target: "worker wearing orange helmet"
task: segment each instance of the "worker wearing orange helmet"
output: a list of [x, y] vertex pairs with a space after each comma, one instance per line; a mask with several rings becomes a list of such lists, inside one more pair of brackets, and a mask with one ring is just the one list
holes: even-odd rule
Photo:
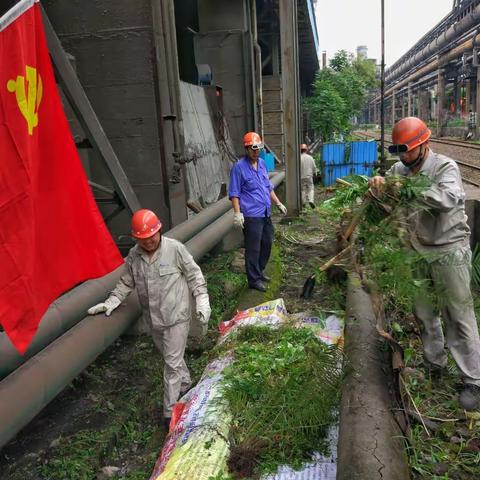
[[300, 159], [301, 165], [301, 174], [302, 196], [302, 205], [306, 205], [307, 201], [312, 209], [315, 208], [314, 199], [314, 185], [313, 178], [317, 173], [317, 168], [314, 160], [312, 156], [308, 154], [308, 147], [305, 143], [300, 145], [301, 154]]
[[166, 426], [170, 423], [172, 408], [179, 396], [189, 389], [191, 383], [189, 371], [184, 360], [184, 353], [192, 315], [191, 296], [195, 297], [195, 307], [197, 319], [204, 327], [204, 334], [207, 327], [211, 312], [205, 279], [199, 267], [184, 245], [176, 240], [161, 235], [162, 224], [155, 213], [144, 208], [134, 213], [131, 224], [131, 233], [137, 243], [130, 251], [126, 259], [126, 270], [114, 289], [105, 301], [88, 309], [88, 314], [96, 314], [104, 312], [108, 316], [121, 304], [132, 291], [136, 288], [145, 319], [151, 330], [154, 342], [164, 358], [164, 389], [163, 412]]
[[267, 291], [264, 282], [268, 282], [269, 278], [265, 276], [264, 271], [270, 256], [273, 239], [273, 226], [271, 220], [271, 202], [275, 204], [282, 214], [287, 215], [287, 210], [277, 197], [271, 184], [265, 164], [260, 156], [263, 145], [260, 135], [254, 132], [249, 132], [244, 135], [243, 140], [246, 153], [233, 167], [230, 174], [229, 197], [232, 202], [234, 213], [234, 226], [243, 229], [245, 245], [245, 266], [249, 287], [261, 291]]
[[[471, 252], [469, 243], [470, 233], [465, 212], [465, 195], [459, 169], [455, 161], [443, 155], [434, 153], [429, 147], [430, 131], [423, 121], [415, 117], [407, 117], [395, 124], [392, 133], [392, 144], [389, 148], [389, 152], [399, 154], [400, 160], [388, 171], [387, 175], [411, 176], [422, 173], [431, 179], [432, 183], [415, 206], [406, 212], [410, 244], [422, 256], [417, 269], [430, 280], [437, 296], [442, 295], [440, 306], [446, 333], [446, 343], [461, 373], [464, 386], [459, 398], [460, 405], [467, 410], [480, 409], [480, 343], [470, 286]], [[440, 316], [424, 291], [420, 291], [414, 303], [415, 316], [423, 323], [422, 337], [426, 362], [432, 373], [440, 373], [447, 365], [444, 336]], [[383, 177], [377, 176], [370, 179], [370, 185], [381, 190], [385, 182]]]

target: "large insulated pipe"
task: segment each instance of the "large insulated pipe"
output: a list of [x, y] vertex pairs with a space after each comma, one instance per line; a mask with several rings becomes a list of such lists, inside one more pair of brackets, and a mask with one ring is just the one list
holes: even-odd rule
[[[115, 310], [109, 318], [103, 315], [88, 316], [0, 382], [0, 449], [55, 397], [65, 386], [91, 363], [119, 336], [133, 324], [140, 315], [140, 309], [137, 294], [132, 294], [124, 305]], [[215, 228], [209, 227], [194, 237], [186, 244], [197, 261], [232, 228], [232, 219], [233, 213], [229, 212], [214, 222]], [[272, 184], [277, 187], [285, 177], [284, 172], [280, 172], [271, 177]]]
[[[103, 300], [114, 287], [123, 272], [123, 265], [113, 272], [101, 278], [87, 281], [71, 290], [54, 301], [42, 318], [39, 327], [31, 344], [23, 356], [17, 352], [4, 332], [0, 332], [0, 380], [4, 378], [19, 366], [84, 318], [86, 310], [91, 306]], [[184, 243], [198, 233], [213, 221], [231, 208], [231, 203], [228, 198], [224, 198], [202, 211], [193, 218], [180, 224], [176, 227], [168, 231], [165, 235]]]
[[477, 26], [480, 20], [480, 4], [472, 12], [453, 25], [444, 32], [439, 35], [436, 39], [432, 41], [421, 50], [408, 58], [409, 52], [405, 55], [387, 72], [386, 81], [389, 83], [395, 79], [411, 70], [427, 59], [440, 52], [454, 41], [460, 37], [469, 30]]
[[134, 323], [141, 313], [138, 298], [135, 293], [130, 296], [125, 304], [120, 307], [109, 317], [103, 315], [89, 316], [68, 331], [27, 362], [21, 366], [13, 373], [0, 382], [0, 448], [8, 442], [22, 428], [26, 425], [59, 393], [100, 354], [113, 343], [118, 336]]
[[[393, 86], [384, 93], [387, 98], [394, 90], [398, 90], [412, 82], [440, 68], [447, 63], [461, 55], [462, 53], [470, 51], [470, 53], [480, 40], [480, 34], [478, 34], [454, 48], [443, 56], [434, 60], [417, 70], [409, 76]], [[373, 100], [373, 102], [379, 101], [380, 95]]]
[[61, 296], [52, 303], [42, 318], [38, 329], [29, 347], [23, 356], [14, 348], [4, 331], [0, 335], [0, 381], [20, 365], [37, 353], [56, 338], [76, 324], [85, 317], [86, 310], [91, 306], [105, 299], [105, 293], [113, 289], [124, 270], [124, 264], [112, 272], [98, 279], [87, 281]]
[[[71, 290], [54, 301], [42, 318], [37, 332], [30, 346], [23, 356], [17, 352], [4, 332], [0, 332], [0, 381], [22, 364], [81, 320], [89, 307], [103, 300], [114, 287], [123, 272], [124, 266], [121, 266], [113, 272], [101, 278], [87, 281]], [[226, 212], [231, 209], [231, 202], [225, 197], [202, 211], [193, 218], [182, 223], [165, 233], [169, 237], [184, 243], [200, 232], [208, 225]]]
[[388, 388], [388, 378], [384, 368], [387, 363], [385, 350], [382, 351], [376, 327], [377, 322], [370, 297], [363, 289], [358, 275], [349, 276], [347, 291], [347, 320], [345, 332], [345, 353], [349, 368], [342, 389], [342, 394], [338, 448], [338, 461], [337, 480], [379, 480], [383, 479], [396, 480], [408, 480], [410, 476], [400, 428], [394, 419], [391, 410], [392, 404]]

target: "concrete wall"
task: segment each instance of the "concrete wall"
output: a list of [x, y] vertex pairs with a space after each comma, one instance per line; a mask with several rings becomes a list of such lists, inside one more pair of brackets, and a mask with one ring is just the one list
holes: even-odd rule
[[[78, 76], [95, 111], [143, 207], [154, 209], [166, 222], [168, 228], [169, 206], [165, 194], [167, 188], [167, 164], [161, 153], [160, 113], [157, 98], [157, 83], [152, 15], [152, 2], [147, 0], [100, 0], [87, 3], [81, 0], [71, 0], [67, 2], [46, 0], [42, 3], [65, 50], [74, 56]], [[111, 186], [109, 175], [101, 160], [90, 152], [90, 171], [92, 180], [103, 185]], [[129, 217], [125, 212], [113, 220], [109, 227], [115, 236], [128, 233]]]
[[223, 88], [224, 108], [225, 115], [228, 120], [231, 133], [237, 155], [243, 154], [242, 136], [245, 132], [254, 129], [254, 110], [252, 58], [252, 48], [249, 22], [248, 0], [198, 0], [199, 26], [200, 34], [195, 36], [195, 59], [197, 64], [208, 64], [212, 68], [213, 82]]

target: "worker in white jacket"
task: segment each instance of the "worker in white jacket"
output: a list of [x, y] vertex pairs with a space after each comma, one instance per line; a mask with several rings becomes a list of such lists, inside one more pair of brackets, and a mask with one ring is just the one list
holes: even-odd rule
[[[431, 372], [440, 372], [447, 367], [447, 354], [445, 348], [445, 341], [460, 371], [464, 385], [459, 397], [459, 404], [466, 410], [480, 409], [480, 340], [470, 287], [471, 254], [469, 242], [470, 233], [465, 212], [465, 196], [458, 164], [450, 158], [433, 152], [429, 147], [430, 130], [423, 121], [415, 117], [408, 117], [399, 121], [392, 130], [393, 145], [389, 147], [390, 152], [400, 154], [400, 161], [394, 164], [387, 174], [404, 176], [425, 175], [432, 181], [432, 186], [404, 213], [407, 220], [408, 239], [413, 249], [422, 256], [415, 266], [420, 279], [429, 281], [429, 288], [436, 297], [438, 305], [433, 305], [424, 287], [418, 291], [414, 305], [415, 315], [423, 325], [422, 337], [425, 360]], [[375, 176], [369, 181], [372, 187], [381, 190], [386, 182], [382, 176]], [[445, 335], [442, 328], [442, 319], [445, 327]]]
[[314, 160], [312, 156], [307, 153], [309, 147], [305, 144], [300, 145], [301, 153], [301, 174], [302, 196], [302, 205], [306, 205], [307, 201], [312, 209], [315, 208], [314, 199], [314, 185], [313, 178], [317, 173], [317, 168]]
[[205, 279], [199, 267], [183, 244], [173, 239], [161, 236], [161, 223], [156, 215], [151, 210], [141, 209], [132, 216], [132, 234], [138, 243], [130, 251], [126, 259], [127, 270], [105, 302], [95, 305], [88, 310], [89, 315], [104, 312], [108, 317], [136, 287], [143, 312], [151, 330], [154, 342], [164, 358], [164, 390], [163, 413], [167, 429], [170, 422], [173, 406], [180, 396], [191, 387], [190, 375], [184, 359], [184, 354], [192, 312], [191, 302], [193, 294], [195, 301], [197, 318], [206, 330], [211, 312]]

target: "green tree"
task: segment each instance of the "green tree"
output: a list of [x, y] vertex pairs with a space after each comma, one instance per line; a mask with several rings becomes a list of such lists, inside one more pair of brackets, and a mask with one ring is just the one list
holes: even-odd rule
[[352, 54], [341, 49], [330, 62], [329, 67], [318, 72], [313, 85], [313, 95], [305, 100], [304, 104], [305, 108], [310, 114], [313, 128], [319, 133], [324, 141], [331, 141], [336, 133], [348, 133], [350, 126], [349, 122], [351, 118], [359, 113], [365, 101], [365, 97], [369, 89], [373, 88], [377, 82], [375, 65], [371, 61], [363, 59], [355, 59]]

